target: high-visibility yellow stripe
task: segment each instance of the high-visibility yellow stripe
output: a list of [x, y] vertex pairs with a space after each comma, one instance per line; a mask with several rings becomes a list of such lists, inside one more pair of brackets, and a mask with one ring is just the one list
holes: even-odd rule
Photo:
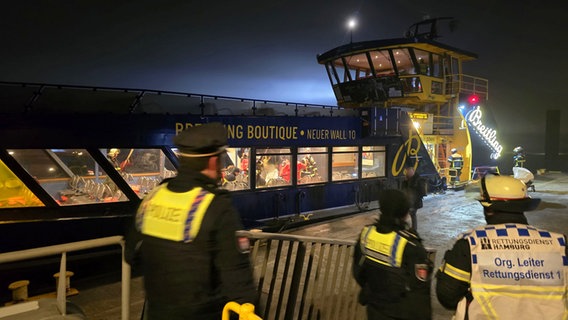
[[529, 292], [534, 292], [538, 295], [538, 292], [547, 293], [555, 292], [558, 294], [563, 294], [566, 290], [564, 286], [509, 286], [503, 285], [481, 284], [483, 285], [477, 284], [472, 284], [472, 290], [487, 291], [509, 292], [516, 293], [522, 293], [522, 291]]
[[521, 293], [515, 294], [516, 293], [496, 292], [478, 292], [474, 294], [476, 295], [474, 296], [488, 296], [486, 297], [493, 296], [506, 296], [514, 298], [527, 298], [543, 300], [562, 300], [564, 297], [561, 295], [552, 295], [548, 296], [536, 294], [525, 293]]
[[468, 283], [470, 282], [471, 274], [471, 273], [464, 271], [453, 266], [446, 262], [438, 269], [442, 272], [455, 279]]
[[408, 240], [395, 232], [392, 232], [385, 234], [377, 232], [374, 226], [362, 231], [361, 241], [365, 256], [371, 260], [384, 265], [394, 267], [400, 267], [402, 264], [402, 258], [406, 244], [408, 243]]
[[[491, 302], [493, 297], [507, 297], [515, 299], [525, 299], [529, 301], [543, 300], [550, 301], [563, 301], [565, 298], [566, 288], [562, 287], [547, 287], [543, 288], [536, 286], [527, 286], [521, 287], [497, 285], [479, 285], [475, 283], [472, 283], [471, 290], [475, 300], [481, 309], [487, 319], [498, 319], [497, 314], [492, 303]], [[562, 319], [566, 320], [567, 312]]]
[[483, 312], [488, 320], [498, 319], [497, 315], [489, 300], [487, 297], [481, 296], [476, 296], [475, 298], [478, 304], [481, 308]]
[[489, 289], [479, 286], [472, 285], [471, 289], [474, 296], [507, 296], [517, 298], [527, 298], [545, 300], [560, 300], [564, 299], [565, 289], [561, 287], [552, 289], [548, 291], [538, 290], [528, 290], [525, 288], [515, 288], [520, 290], [508, 290], [514, 288], [505, 287], [498, 289]]

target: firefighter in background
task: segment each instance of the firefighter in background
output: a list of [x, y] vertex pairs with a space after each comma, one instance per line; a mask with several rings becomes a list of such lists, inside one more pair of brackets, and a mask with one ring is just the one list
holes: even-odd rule
[[463, 166], [463, 159], [462, 155], [458, 153], [456, 148], [452, 148], [451, 150], [451, 154], [448, 158], [449, 166], [450, 170], [454, 170], [455, 175], [451, 174], [450, 173], [452, 183], [456, 183], [460, 181], [460, 177]]
[[307, 167], [304, 161], [297, 161], [297, 180], [300, 181], [303, 176], [303, 174]]
[[281, 163], [279, 169], [279, 175], [286, 183], [290, 183], [291, 179], [291, 172], [290, 161], [286, 158], [284, 158]]
[[304, 168], [302, 172], [302, 176], [309, 176], [314, 177], [317, 173], [317, 168], [315, 159], [310, 155], [309, 154], [305, 156], [302, 159], [303, 166]]
[[131, 149], [125, 159], [121, 161], [119, 160], [119, 156], [121, 152], [120, 149], [116, 148], [112, 148], [107, 152], [107, 156], [109, 160], [113, 165], [114, 169], [122, 173], [125, 173], [126, 169], [131, 166], [132, 166], [132, 162], [131, 158], [134, 151], [134, 149]]
[[482, 206], [487, 225], [466, 232], [459, 236], [452, 249], [446, 252], [442, 264], [437, 273], [436, 292], [438, 299], [443, 306], [449, 309], [456, 309], [455, 319], [534, 319], [563, 320], [568, 319], [568, 268], [566, 236], [534, 227], [528, 224], [524, 212], [536, 209], [541, 199], [533, 199], [528, 196], [526, 185], [521, 181], [510, 176], [488, 174], [481, 179], [481, 196], [479, 200]]
[[[112, 148], [108, 150], [107, 155], [108, 160], [110, 161], [116, 171], [117, 171], [122, 175], [124, 176], [124, 172], [121, 169], [121, 163], [119, 159], [120, 149], [116, 148]], [[114, 193], [121, 190], [120, 189], [111, 178], [108, 174], [103, 183], [106, 185], [108, 185], [112, 192]]]
[[112, 148], [107, 152], [107, 156], [109, 160], [117, 171], [120, 171], [120, 162], [118, 158], [118, 156], [120, 153], [120, 149], [116, 148]]
[[381, 214], [379, 219], [375, 224], [364, 227], [354, 248], [353, 273], [357, 282], [361, 287], [359, 298], [359, 303], [366, 306], [368, 320], [390, 319], [427, 320], [431, 319], [432, 315], [430, 295], [432, 264], [418, 234], [413, 230], [408, 229], [410, 203], [405, 193], [399, 190], [389, 189], [381, 192], [379, 196], [379, 202]]
[[524, 167], [525, 161], [526, 161], [525, 156], [524, 149], [520, 146], [518, 146], [513, 149], [513, 153], [514, 167]]
[[240, 165], [240, 169], [245, 173], [247, 173], [248, 172], [249, 164], [248, 154], [247, 153], [243, 153]]

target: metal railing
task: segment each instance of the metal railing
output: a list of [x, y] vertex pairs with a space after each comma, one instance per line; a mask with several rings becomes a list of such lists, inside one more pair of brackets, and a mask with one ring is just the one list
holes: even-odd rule
[[[53, 90], [72, 90], [76, 92], [90, 92], [99, 94], [110, 93], [119, 94], [123, 96], [131, 96], [133, 100], [127, 100], [122, 101], [116, 100], [117, 105], [113, 105], [113, 112], [120, 113], [134, 113], [137, 108], [143, 101], [145, 97], [152, 96], [162, 96], [195, 98], [201, 102], [201, 108], [205, 109], [204, 103], [210, 101], [239, 102], [246, 103], [254, 113], [258, 110], [267, 105], [273, 105], [292, 110], [298, 113], [300, 108], [325, 109], [330, 111], [342, 109], [339, 106], [285, 101], [236, 97], [204, 94], [185, 92], [161, 90], [153, 90], [138, 88], [124, 88], [97, 86], [88, 86], [59, 84], [39, 83], [15, 82], [0, 81], [0, 87], [28, 88], [32, 89], [29, 96], [19, 94], [14, 96], [14, 99], [8, 99], [5, 101], [18, 101], [23, 98], [23, 103], [16, 104], [22, 107], [22, 111], [31, 111], [38, 102], [42, 100], [47, 96], [46, 91]], [[65, 103], [70, 103], [65, 101], [59, 101], [58, 104]], [[107, 106], [110, 100], [107, 99]], [[85, 104], [80, 107], [85, 108]], [[98, 107], [100, 110], [100, 103]], [[130, 102], [125, 104], [126, 101]]]
[[[121, 320], [128, 320], [130, 312], [130, 290], [131, 270], [130, 266], [124, 259], [124, 241], [122, 236], [107, 237], [63, 244], [10, 252], [0, 254], [0, 263], [6, 263], [61, 254], [60, 267], [59, 275], [66, 275], [66, 269], [67, 253], [70, 252], [95, 248], [113, 245], [121, 245], [123, 252], [122, 265], [121, 316]], [[62, 277], [57, 285], [57, 307], [61, 315], [67, 315], [66, 286], [66, 282]]]
[[[249, 256], [253, 266], [258, 295], [256, 303], [258, 316], [265, 320], [297, 320], [308, 319], [345, 320], [366, 319], [365, 307], [358, 303], [359, 287], [352, 275], [352, 268], [355, 240], [339, 240], [335, 239], [238, 230], [236, 236], [249, 238], [253, 245]], [[61, 254], [60, 275], [66, 274], [66, 253], [118, 244], [122, 247], [121, 312], [121, 320], [128, 320], [130, 315], [130, 295], [131, 267], [124, 259], [124, 240], [122, 236], [109, 237], [44, 247], [5, 253], [0, 253], [0, 263], [5, 263]], [[57, 305], [61, 315], [66, 315], [66, 281], [59, 281], [57, 289]], [[233, 303], [228, 306], [224, 313], [225, 318], [229, 310], [240, 312], [247, 315], [245, 319], [256, 319], [254, 305], [246, 305], [245, 310]]]
[[460, 93], [473, 94], [477, 94], [484, 97], [485, 101], [489, 99], [488, 92], [488, 80], [483, 78], [462, 74], [452, 74], [446, 76], [446, 94], [456, 94]]
[[352, 319], [366, 319], [365, 308], [357, 302], [359, 287], [352, 275], [352, 263], [355, 241], [350, 241], [270, 233], [245, 231], [238, 231], [237, 235], [241, 237], [248, 237], [253, 243], [251, 254], [251, 261], [253, 265], [258, 293], [257, 305], [259, 314], [264, 320], [275, 319], [295, 320], [306, 319], [339, 319], [343, 320]]

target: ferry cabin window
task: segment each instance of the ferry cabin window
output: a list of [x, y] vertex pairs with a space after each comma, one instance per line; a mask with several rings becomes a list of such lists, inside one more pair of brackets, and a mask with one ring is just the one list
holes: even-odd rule
[[337, 81], [340, 83], [346, 82], [350, 80], [349, 76], [349, 72], [345, 67], [343, 63], [343, 59], [339, 58], [333, 61], [333, 67], [335, 68], [335, 72], [337, 75]]
[[399, 75], [412, 74], [417, 74], [417, 70], [415, 70], [408, 48], [400, 48], [392, 50], [396, 65]]
[[386, 76], [395, 76], [395, 71], [391, 59], [390, 55], [388, 50], [379, 50], [375, 51], [370, 52], [371, 61], [376, 73], [377, 77]]
[[[4, 208], [29, 207], [39, 207], [44, 205], [25, 185], [0, 159], [0, 210]], [[12, 154], [13, 150], [9, 152]]]
[[435, 77], [442, 78], [443, 78], [442, 65], [442, 61], [443, 61], [440, 55], [436, 54], [431, 54], [431, 59], [432, 73], [431, 75]]
[[445, 81], [446, 85], [445, 94], [454, 94], [458, 93], [460, 86], [461, 77], [460, 70], [460, 64], [458, 58], [446, 56], [443, 60], [443, 70], [445, 77]]
[[367, 57], [366, 53], [356, 54], [357, 55], [349, 56], [345, 57], [345, 61], [348, 69], [351, 76], [351, 80], [356, 80], [364, 78], [371, 76], [370, 66]]
[[[177, 171], [171, 162], [160, 149], [113, 148], [100, 149], [107, 157], [109, 161], [117, 171], [119, 171], [123, 178], [137, 195], [142, 198], [158, 185], [163, 179], [175, 176]], [[117, 189], [113, 183], [112, 188]]]
[[425, 51], [424, 50], [414, 49], [414, 51], [418, 65], [419, 73], [425, 75], [435, 77], [442, 78], [441, 66], [442, 60], [440, 55]]
[[332, 152], [332, 181], [349, 180], [358, 178], [358, 147], [333, 147]]
[[336, 73], [336, 68], [335, 70], [331, 63], [326, 63], [326, 67], [328, 74], [329, 77], [332, 84], [333, 85], [335, 85], [339, 83], [338, 77]]
[[257, 188], [262, 188], [284, 186], [288, 186], [292, 184], [291, 175], [291, 164], [292, 158], [290, 148], [266, 148], [264, 149], [260, 148], [256, 150], [256, 168], [255, 179]]
[[250, 176], [249, 171], [250, 165], [249, 160], [250, 152], [250, 148], [227, 148], [226, 156], [222, 160], [222, 171], [221, 188], [223, 188], [231, 191], [244, 190], [250, 189]]
[[362, 153], [362, 177], [364, 178], [385, 177], [385, 166], [386, 152], [384, 146], [363, 146]]
[[127, 200], [120, 190], [113, 189], [114, 183], [109, 179], [104, 171], [85, 149], [19, 149], [8, 151], [15, 159], [40, 185], [59, 205], [77, 205], [101, 202], [114, 202]]
[[414, 50], [418, 64], [417, 69], [419, 74], [426, 75], [431, 75], [430, 53], [426, 51], [416, 49]]
[[443, 82], [439, 81], [432, 81], [431, 84], [431, 93], [434, 94], [443, 94], [444, 90], [443, 89]]
[[306, 184], [324, 182], [328, 181], [328, 162], [329, 157], [327, 151], [327, 147], [299, 147], [296, 166], [296, 171], [298, 184]]

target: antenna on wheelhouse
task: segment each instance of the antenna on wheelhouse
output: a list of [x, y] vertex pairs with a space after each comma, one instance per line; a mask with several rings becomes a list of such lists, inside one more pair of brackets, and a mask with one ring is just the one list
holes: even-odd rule
[[348, 29], [350, 32], [350, 43], [353, 43], [353, 31], [357, 25], [357, 21], [356, 18], [352, 17], [348, 20], [347, 25]]

